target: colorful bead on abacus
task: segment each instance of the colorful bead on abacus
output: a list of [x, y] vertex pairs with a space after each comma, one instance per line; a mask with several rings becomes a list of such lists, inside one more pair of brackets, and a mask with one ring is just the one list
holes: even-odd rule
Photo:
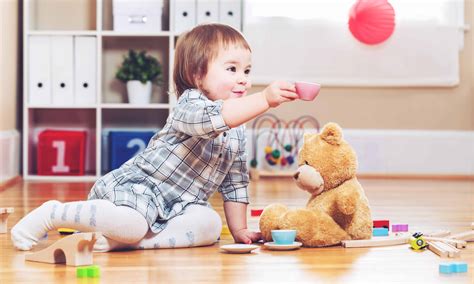
[[288, 163], [287, 159], [285, 157], [281, 157], [281, 161], [280, 162], [282, 166], [286, 166]]
[[276, 165], [276, 161], [272, 156], [270, 153], [268, 154], [266, 154], [265, 158], [270, 165]]
[[258, 164], [257, 160], [255, 158], [251, 160], [251, 166], [252, 168], [256, 168]]
[[266, 146], [264, 150], [265, 154], [269, 154], [272, 153], [273, 149], [271, 146]]
[[291, 152], [293, 148], [292, 145], [288, 144], [287, 143], [284, 147], [284, 148], [287, 152]]
[[276, 149], [272, 151], [272, 157], [276, 159], [280, 158], [281, 153], [280, 152], [280, 151]]
[[292, 165], [294, 163], [294, 159], [293, 156], [289, 155], [291, 156], [287, 156], [286, 159], [289, 165]]

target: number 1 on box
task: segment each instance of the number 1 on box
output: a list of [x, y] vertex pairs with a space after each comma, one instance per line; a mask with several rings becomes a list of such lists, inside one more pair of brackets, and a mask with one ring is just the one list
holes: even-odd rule
[[69, 166], [65, 166], [65, 141], [53, 141], [53, 147], [57, 149], [57, 158], [56, 163], [57, 164], [52, 167], [52, 171], [55, 173], [65, 173], [70, 171]]

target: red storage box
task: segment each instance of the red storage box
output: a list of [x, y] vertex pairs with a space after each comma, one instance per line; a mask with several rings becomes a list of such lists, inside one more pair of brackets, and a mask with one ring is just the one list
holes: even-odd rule
[[85, 144], [87, 135], [86, 131], [75, 131], [53, 130], [46, 130], [39, 133], [37, 152], [37, 167], [39, 175], [84, 175], [85, 169]]

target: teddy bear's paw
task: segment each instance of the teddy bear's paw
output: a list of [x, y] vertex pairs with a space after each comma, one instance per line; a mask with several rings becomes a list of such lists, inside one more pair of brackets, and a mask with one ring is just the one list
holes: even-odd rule
[[271, 229], [272, 230], [280, 229], [281, 220], [284, 215], [288, 210], [288, 207], [282, 204], [271, 204], [264, 209], [260, 218], [259, 223], [259, 227], [263, 237], [264, 241], [272, 241], [271, 233]]

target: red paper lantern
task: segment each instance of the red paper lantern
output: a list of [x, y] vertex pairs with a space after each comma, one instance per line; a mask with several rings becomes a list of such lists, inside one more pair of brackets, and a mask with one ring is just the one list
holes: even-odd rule
[[386, 41], [392, 34], [395, 27], [395, 12], [391, 4], [386, 0], [358, 0], [351, 8], [349, 18], [349, 28], [354, 37], [365, 44], [374, 45]]

